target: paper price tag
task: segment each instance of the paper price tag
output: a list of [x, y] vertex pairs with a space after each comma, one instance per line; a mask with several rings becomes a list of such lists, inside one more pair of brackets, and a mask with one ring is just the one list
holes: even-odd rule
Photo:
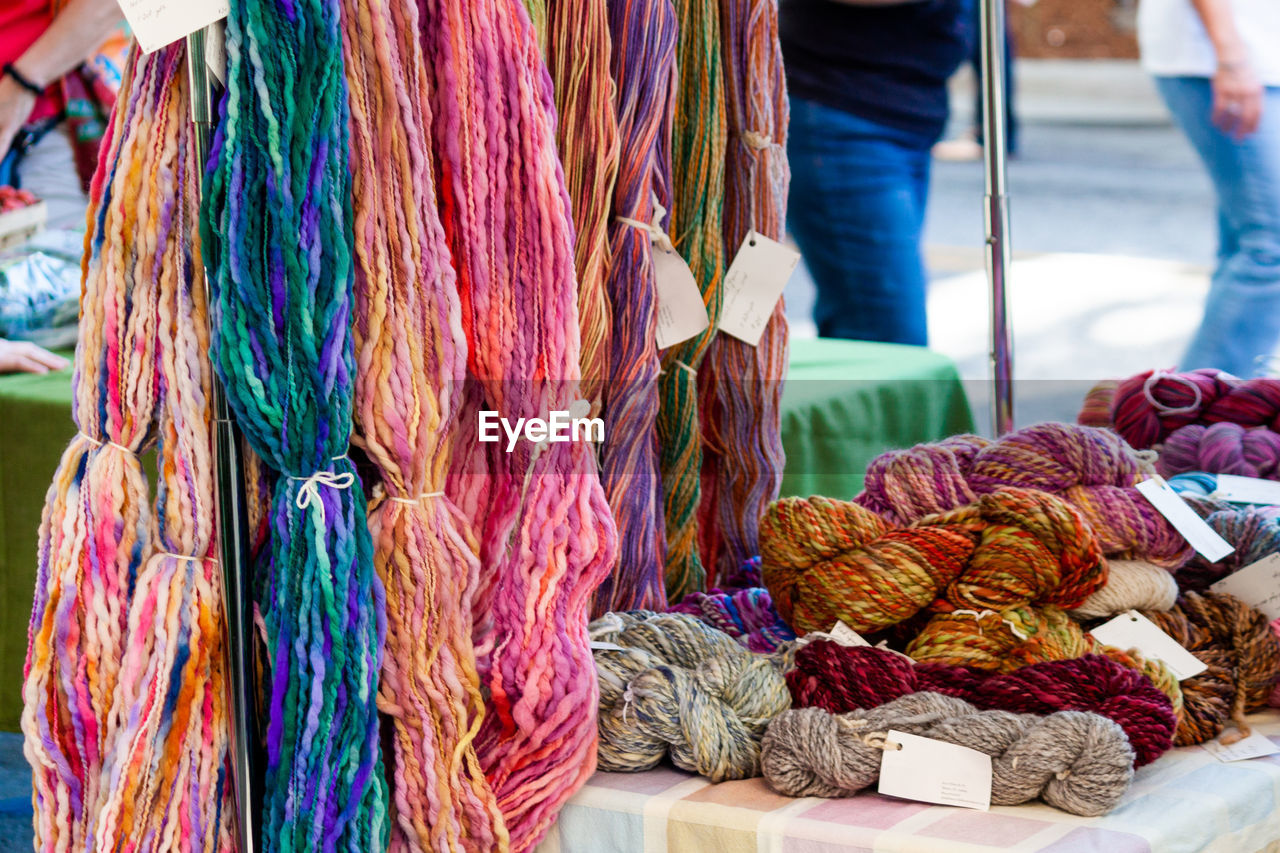
[[887, 745], [882, 757], [878, 791], [882, 794], [924, 802], [985, 810], [989, 809], [992, 780], [991, 758], [987, 755], [969, 748], [891, 730], [886, 737]]
[[1272, 554], [1242, 569], [1213, 584], [1210, 588], [1213, 592], [1230, 594], [1263, 613], [1270, 620], [1280, 619], [1280, 554]]
[[1093, 629], [1090, 633], [1100, 642], [1123, 650], [1134, 649], [1148, 659], [1157, 659], [1163, 662], [1174, 676], [1181, 681], [1201, 673], [1207, 668], [1204, 663], [1153, 623], [1135, 610], [1130, 610]]
[[749, 231], [725, 274], [724, 283], [724, 300], [718, 326], [720, 330], [753, 346], [757, 346], [787, 283], [799, 262], [800, 255], [788, 247], [754, 231]]
[[150, 53], [226, 17], [230, 11], [228, 0], [120, 0], [120, 8], [144, 52]]
[[812, 631], [801, 639], [801, 644], [807, 644], [816, 640], [826, 640], [844, 646], [866, 646], [870, 645], [862, 636], [841, 621], [837, 621], [829, 632]]
[[606, 642], [596, 641], [589, 641], [589, 647], [591, 650], [626, 651], [626, 649], [618, 645]]
[[1138, 484], [1137, 488], [1186, 540], [1195, 550], [1211, 562], [1216, 562], [1236, 550], [1203, 521], [1169, 485], [1163, 478], [1157, 476]]
[[1205, 750], [1209, 752], [1220, 761], [1227, 762], [1257, 758], [1280, 753], [1280, 747], [1276, 746], [1269, 738], [1256, 731], [1249, 736], [1229, 745], [1224, 745], [1217, 740], [1207, 742], [1202, 745]]
[[1280, 482], [1233, 475], [1222, 474], [1217, 476], [1217, 483], [1213, 496], [1229, 502], [1274, 505], [1280, 505]]
[[653, 263], [657, 295], [657, 325], [656, 344], [659, 349], [664, 349], [698, 335], [708, 328], [710, 324], [703, 298], [696, 281], [687, 263], [678, 253], [665, 250], [655, 245], [653, 252]]

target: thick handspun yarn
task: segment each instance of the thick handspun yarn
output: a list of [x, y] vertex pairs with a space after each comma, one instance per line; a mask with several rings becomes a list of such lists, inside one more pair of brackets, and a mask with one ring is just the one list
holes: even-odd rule
[[362, 448], [380, 477], [368, 512], [375, 564], [387, 594], [387, 638], [378, 705], [389, 721], [393, 787], [390, 848], [399, 851], [450, 850], [501, 851], [508, 840], [495, 798], [472, 746], [484, 709], [472, 642], [470, 603], [480, 570], [474, 532], [444, 493], [467, 362], [455, 276], [437, 211], [432, 158], [423, 138], [430, 125], [417, 6], [376, 0], [343, 0], [343, 28], [349, 91], [354, 214], [356, 387], [354, 443]]
[[750, 651], [764, 653], [776, 652], [783, 643], [796, 639], [796, 635], [777, 613], [768, 590], [757, 587], [728, 592], [713, 590], [708, 593], [695, 592], [688, 595], [682, 602], [670, 608], [670, 612], [691, 615], [736, 639]]
[[639, 771], [654, 767], [668, 753], [674, 765], [706, 776], [716, 782], [759, 775], [759, 741], [769, 721], [790, 707], [790, 697], [778, 661], [746, 651], [731, 637], [687, 615], [638, 612], [608, 614], [590, 625], [600, 686], [599, 765], [604, 770]]
[[1145, 675], [1172, 703], [1177, 715], [1182, 713], [1182, 693], [1177, 680], [1164, 664], [1099, 642], [1059, 608], [1018, 607], [1002, 611], [960, 611], [935, 615], [907, 646], [906, 653], [916, 661], [966, 667], [1000, 673], [1010, 673], [1032, 664], [1079, 658], [1089, 654], [1102, 654]]
[[611, 69], [617, 92], [619, 159], [609, 232], [610, 259], [607, 289], [613, 304], [607, 382], [604, 389], [606, 438], [602, 451], [602, 480], [618, 527], [619, 557], [612, 573], [597, 588], [593, 614], [640, 608], [666, 609], [664, 501], [658, 475], [657, 427], [660, 359], [656, 341], [657, 299], [651, 235], [634, 224], [653, 223], [659, 207], [670, 207], [670, 172], [671, 100], [677, 37], [675, 11], [670, 0], [635, 0], [608, 3], [612, 50]]
[[[1192, 424], [1209, 425], [1219, 423], [1235, 424], [1245, 428], [1262, 427], [1280, 432], [1280, 379], [1266, 378], [1243, 380], [1218, 370], [1202, 369], [1183, 373], [1172, 373], [1158, 370], [1141, 373], [1119, 382], [1109, 405], [1110, 425], [1135, 448], [1148, 448], [1168, 439], [1175, 431]], [[1096, 414], [1105, 400], [1106, 390], [1090, 395], [1088, 410]]]
[[977, 496], [1012, 486], [1050, 491], [1074, 506], [1095, 531], [1106, 554], [1141, 558], [1171, 568], [1183, 564], [1192, 553], [1190, 546], [1134, 486], [1150, 474], [1138, 454], [1110, 430], [1059, 423], [1043, 423], [1008, 434], [993, 442], [969, 434], [882, 455], [868, 467], [865, 489], [855, 501], [896, 523], [910, 523], [928, 515], [972, 503]]
[[226, 97], [206, 179], [201, 234], [210, 269], [214, 327], [212, 358], [244, 436], [266, 465], [278, 472], [270, 512], [270, 532], [260, 557], [258, 593], [270, 661], [262, 838], [265, 850], [381, 850], [387, 843], [388, 793], [380, 753], [376, 699], [385, 630], [385, 593], [375, 572], [363, 491], [347, 453], [353, 396], [351, 176], [348, 155], [348, 112], [338, 0], [307, 0], [287, 6], [260, 0], [232, 0], [227, 25]]
[[[768, 504], [777, 497], [785, 461], [780, 430], [782, 385], [787, 365], [788, 334], [785, 307], [780, 298], [756, 346], [722, 333], [714, 337], [698, 379], [704, 442], [702, 495], [699, 523], [701, 557], [714, 586], [725, 587], [725, 578], [745, 559], [758, 554], [758, 526]], [[724, 243], [726, 260], [732, 258], [750, 232], [781, 241], [783, 237], [789, 172], [785, 147], [788, 106], [778, 28], [778, 0], [720, 0], [720, 44], [724, 69], [728, 139], [725, 155]]]
[[1181, 591], [1204, 591], [1217, 581], [1272, 554], [1280, 553], [1280, 524], [1277, 513], [1278, 508], [1253, 505], [1229, 504], [1218, 499], [1191, 495], [1184, 492], [1183, 497], [1196, 513], [1216, 532], [1236, 549], [1217, 562], [1210, 562], [1197, 553], [1187, 565], [1178, 570], [1176, 578]]
[[1175, 604], [1179, 591], [1178, 583], [1167, 569], [1145, 561], [1116, 559], [1110, 561], [1106, 584], [1094, 592], [1081, 604], [1071, 610], [1071, 615], [1078, 619], [1091, 619], [1106, 618], [1131, 609], [1146, 610], [1168, 610]]
[[1157, 462], [1157, 471], [1167, 478], [1190, 470], [1276, 480], [1280, 480], [1280, 434], [1264, 427], [1246, 429], [1234, 423], [1219, 422], [1211, 425], [1191, 424], [1175, 431], [1164, 440]]
[[[25, 753], [32, 766], [35, 850], [107, 850], [230, 851], [230, 812], [225, 784], [227, 731], [222, 675], [223, 634], [214, 547], [208, 399], [208, 313], [198, 241], [193, 239], [200, 175], [188, 113], [183, 46], [177, 45], [146, 55], [132, 53], [92, 183], [72, 412], [80, 432], [67, 448], [50, 488], [40, 530], [39, 562], [23, 687]], [[154, 511], [138, 456], [155, 439], [158, 443], [158, 479]]]
[[915, 663], [903, 655], [884, 649], [866, 646], [852, 647], [818, 639], [799, 648], [786, 678], [796, 707], [819, 707], [836, 714], [877, 707], [914, 692], [927, 691], [958, 697], [981, 709], [1040, 714], [1066, 710], [1094, 712], [1112, 720], [1123, 728], [1135, 753], [1135, 766], [1144, 766], [1171, 748], [1177, 721], [1170, 699], [1138, 671], [1101, 655], [1038, 663], [1004, 674], [940, 664]]
[[795, 709], [782, 714], [769, 727], [762, 746], [762, 768], [767, 784], [786, 796], [850, 797], [878, 780], [883, 751], [895, 748], [888, 735], [891, 729], [971, 748], [992, 757], [991, 803], [1012, 806], [1037, 798], [1072, 814], [1091, 816], [1104, 815], [1116, 806], [1132, 781], [1134, 754], [1122, 729], [1116, 723], [1097, 714], [1075, 711], [1058, 711], [1043, 717], [997, 710], [981, 711], [961, 699], [936, 693], [912, 693], [877, 708], [835, 715], [818, 708]]
[[1280, 675], [1280, 643], [1264, 615], [1229, 595], [1186, 593], [1172, 611], [1143, 614], [1209, 667], [1203, 673], [1181, 681], [1185, 710], [1180, 721], [1176, 741], [1179, 746], [1197, 744], [1216, 738], [1231, 722], [1244, 736], [1250, 732], [1243, 715], [1265, 707]]
[[431, 106], [430, 144], [435, 157], [440, 215], [457, 274], [470, 381], [446, 491], [475, 528], [480, 548], [480, 577], [472, 603], [473, 631], [487, 710], [474, 745], [506, 821], [513, 851], [529, 850], [539, 842], [565, 802], [595, 768], [597, 685], [585, 628], [593, 592], [617, 559], [616, 530], [598, 474], [594, 448], [587, 442], [519, 442], [514, 450], [477, 440], [478, 411], [491, 410], [511, 422], [579, 409], [580, 344], [570, 204], [556, 152], [553, 92], [527, 13], [519, 0], [418, 0]]
[[1076, 607], [1105, 582], [1106, 566], [1093, 533], [1073, 507], [1045, 492], [1012, 488], [980, 496], [970, 505], [924, 518], [902, 529], [855, 503], [824, 498], [785, 498], [772, 505], [763, 520], [761, 542], [764, 580], [782, 617], [799, 633], [828, 629], [838, 620], [863, 633], [903, 622], [936, 600], [936, 609], [1002, 608], [1031, 602]]

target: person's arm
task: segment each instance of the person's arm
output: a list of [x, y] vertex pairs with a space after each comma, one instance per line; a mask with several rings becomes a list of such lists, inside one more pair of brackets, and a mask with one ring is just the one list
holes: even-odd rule
[[1257, 129], [1263, 109], [1263, 88], [1253, 70], [1248, 51], [1238, 31], [1232, 13], [1230, 0], [1190, 0], [1205, 27], [1215, 51], [1217, 66], [1212, 82], [1213, 96], [1212, 122], [1223, 131], [1239, 138], [1249, 135]]
[[[25, 79], [43, 89], [81, 64], [100, 45], [120, 23], [122, 16], [116, 0], [70, 0], [45, 31], [13, 65]], [[0, 158], [7, 152], [15, 134], [28, 119], [36, 102], [36, 97], [7, 74], [0, 78]]]

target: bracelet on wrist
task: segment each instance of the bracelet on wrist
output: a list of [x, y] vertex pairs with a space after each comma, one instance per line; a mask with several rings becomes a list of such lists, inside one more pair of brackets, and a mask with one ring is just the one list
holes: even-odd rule
[[17, 69], [13, 63], [7, 63], [3, 65], [3, 74], [11, 78], [20, 86], [36, 97], [40, 97], [44, 91], [44, 87], [39, 86], [19, 71]]

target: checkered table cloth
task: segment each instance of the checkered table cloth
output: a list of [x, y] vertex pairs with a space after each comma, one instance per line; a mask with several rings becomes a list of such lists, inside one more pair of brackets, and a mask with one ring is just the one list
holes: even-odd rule
[[[788, 798], [775, 794], [759, 779], [718, 784], [668, 767], [635, 774], [598, 772], [567, 805], [536, 853], [901, 853], [1172, 853], [1184, 851], [1217, 851], [1227, 853], [1280, 850], [1280, 755], [1224, 764], [1199, 747], [1176, 749], [1138, 772], [1128, 793], [1117, 808], [1103, 818], [1076, 817], [1038, 802], [1014, 807], [992, 807], [989, 812], [923, 804], [866, 793], [847, 799]], [[1255, 727], [1280, 745], [1280, 712], [1253, 717]]]

